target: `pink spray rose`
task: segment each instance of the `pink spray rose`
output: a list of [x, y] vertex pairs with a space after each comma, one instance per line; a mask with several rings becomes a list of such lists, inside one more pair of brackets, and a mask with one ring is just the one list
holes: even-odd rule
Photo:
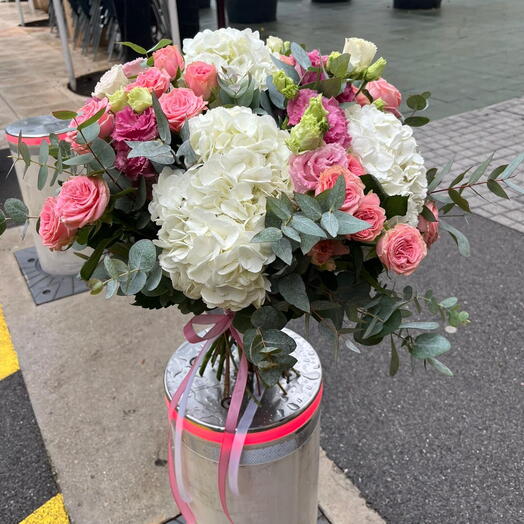
[[[366, 85], [366, 89], [370, 94], [372, 96], [373, 100], [382, 99], [385, 104], [384, 108], [385, 110], [394, 114], [398, 117], [400, 113], [398, 109], [402, 100], [401, 92], [394, 86], [381, 77], [380, 79], [370, 82]], [[355, 98], [357, 103], [362, 106], [367, 105], [371, 103], [365, 94], [359, 93]], [[358, 91], [356, 87], [353, 87], [354, 94]]]
[[188, 65], [184, 74], [184, 79], [186, 84], [197, 96], [201, 96], [204, 100], [208, 100], [214, 87], [218, 86], [216, 66], [199, 61], [197, 61]]
[[64, 224], [71, 228], [80, 228], [97, 220], [102, 216], [109, 202], [110, 193], [106, 183], [101, 177], [75, 176], [65, 182], [62, 187], [56, 203], [56, 210]]
[[335, 186], [337, 181], [340, 176], [344, 176], [346, 187], [346, 194], [344, 202], [340, 209], [345, 212], [353, 214], [358, 208], [360, 203], [364, 196], [364, 185], [358, 176], [351, 173], [348, 169], [341, 166], [332, 166], [321, 173], [318, 180], [318, 184], [315, 190], [315, 196]]
[[122, 69], [124, 74], [127, 78], [132, 78], [136, 77], [140, 74], [145, 71], [144, 67], [145, 61], [143, 58], [137, 58], [137, 59], [127, 62], [122, 65]]
[[332, 257], [337, 256], [344, 255], [349, 253], [349, 248], [340, 241], [338, 240], [322, 240], [315, 245], [308, 254], [311, 258], [311, 262], [315, 265], [324, 267], [329, 270], [335, 270], [335, 263], [332, 259]]
[[39, 234], [41, 238], [43, 245], [52, 250], [57, 250], [71, 243], [76, 231], [75, 229], [71, 229], [62, 222], [60, 215], [57, 211], [57, 198], [53, 197], [49, 197], [45, 201], [42, 209], [40, 215]]
[[380, 205], [380, 200], [378, 196], [372, 192], [370, 192], [362, 199], [357, 210], [354, 214], [355, 217], [360, 219], [369, 223], [371, 227], [366, 229], [350, 236], [353, 240], [364, 242], [370, 242], [376, 239], [379, 234], [381, 233], [386, 217], [384, 209]]
[[171, 79], [168, 73], [162, 69], [155, 67], [151, 67], [139, 74], [135, 81], [124, 88], [129, 91], [135, 87], [144, 87], [148, 89], [158, 97], [164, 94], [169, 88]]
[[179, 48], [175, 45], [170, 45], [163, 48], [159, 49], [153, 53], [154, 66], [167, 72], [171, 78], [175, 78], [177, 74], [178, 70], [184, 70], [184, 60]]
[[432, 222], [427, 220], [421, 215], [419, 216], [418, 227], [427, 246], [430, 247], [434, 242], [438, 240], [439, 236], [439, 225], [438, 218], [439, 216], [438, 209], [434, 202], [430, 201], [426, 201], [425, 205], [432, 213], [437, 220], [436, 222]]
[[414, 272], [427, 253], [427, 247], [421, 234], [415, 227], [407, 224], [398, 224], [392, 229], [387, 231], [380, 237], [376, 248], [378, 256], [385, 267], [401, 275], [409, 275]]
[[296, 65], [296, 61], [294, 57], [292, 56], [280, 55], [279, 58], [281, 61], [289, 65], [294, 66]]
[[328, 168], [335, 165], [341, 166], [347, 169], [348, 165], [348, 157], [344, 148], [338, 144], [328, 144], [320, 148], [297, 155], [291, 155], [289, 162], [289, 168], [291, 177], [296, 191], [302, 193], [316, 189], [320, 174]]
[[[100, 99], [96, 98], [89, 98], [78, 111], [78, 116], [70, 122], [69, 127], [73, 127], [75, 128], [90, 118], [101, 110], [105, 108], [105, 112], [98, 121], [98, 125], [100, 126], [99, 137], [102, 138], [107, 138], [113, 130], [114, 124], [114, 116], [110, 111], [107, 98]], [[79, 132], [75, 129], [67, 133], [65, 140], [69, 142], [74, 150], [80, 154], [86, 153], [88, 150], [85, 145], [79, 144], [76, 140]]]
[[186, 119], [188, 119], [201, 113], [206, 107], [206, 103], [201, 96], [196, 96], [192, 90], [187, 88], [177, 88], [159, 98], [159, 101], [163, 111], [168, 120], [170, 128], [176, 132], [180, 131]]
[[127, 106], [117, 113], [115, 119], [115, 128], [112, 136], [115, 141], [149, 141], [155, 139], [158, 135], [155, 115], [152, 107], [148, 108], [139, 114], [134, 112], [131, 107]]
[[354, 100], [355, 96], [355, 92], [352, 85], [348, 84], [344, 89], [344, 91], [336, 97], [336, 100], [341, 103], [346, 103], [351, 102]]
[[358, 176], [362, 176], [362, 175], [366, 174], [366, 170], [363, 166], [360, 161], [356, 156], [349, 154], [348, 157], [348, 167], [349, 171]]
[[[345, 149], [350, 145], [351, 139], [348, 133], [348, 124], [343, 110], [337, 101], [333, 98], [328, 99], [323, 96], [322, 103], [324, 108], [328, 112], [327, 117], [329, 128], [324, 137], [325, 143], [340, 143]], [[288, 101], [287, 110], [289, 124], [294, 125], [298, 124], [309, 104], [311, 98], [318, 96], [317, 92], [311, 89], [301, 89], [296, 97]]]
[[142, 177], [149, 179], [155, 178], [157, 174], [149, 160], [144, 157], [140, 157], [128, 158], [128, 154], [131, 149], [125, 142], [117, 142], [115, 147], [116, 151], [115, 167], [135, 183], [137, 181]]

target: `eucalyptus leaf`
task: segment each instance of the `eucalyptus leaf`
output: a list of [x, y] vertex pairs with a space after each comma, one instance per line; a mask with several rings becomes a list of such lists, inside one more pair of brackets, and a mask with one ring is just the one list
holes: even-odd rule
[[315, 221], [321, 218], [322, 214], [322, 209], [320, 205], [315, 198], [308, 195], [299, 193], [295, 193], [294, 196], [297, 203], [304, 214], [308, 218]]
[[52, 112], [52, 115], [56, 118], [60, 120], [71, 120], [77, 117], [78, 116], [76, 112], [65, 110], [58, 110], [60, 111], [56, 111]]
[[106, 112], [106, 107], [102, 107], [102, 108], [89, 118], [84, 121], [77, 126], [77, 129], [80, 131], [86, 128], [92, 124], [98, 121]]
[[283, 225], [281, 230], [284, 235], [293, 240], [299, 243], [301, 243], [301, 238], [299, 233], [293, 228], [292, 227]]
[[168, 121], [165, 115], [155, 94], [153, 92], [152, 99], [153, 107], [160, 139], [164, 143], [169, 145], [171, 142], [171, 134]]
[[439, 328], [440, 327], [438, 323], [434, 322], [418, 322], [415, 321], [411, 322], [403, 322], [399, 327], [399, 329], [411, 329], [430, 330], [434, 330]]
[[251, 242], [257, 243], [270, 242], [276, 242], [282, 238], [282, 232], [280, 229], [273, 227], [268, 227], [261, 231], [252, 238]]
[[90, 125], [77, 134], [76, 141], [80, 144], [87, 144], [91, 142], [99, 136], [100, 131], [100, 127], [98, 123], [94, 121], [94, 123]]
[[[146, 51], [147, 54], [150, 54], [157, 50], [172, 44], [172, 40], [165, 38], [159, 41], [156, 45]], [[145, 53], [140, 53], [143, 54]]]
[[515, 158], [513, 160], [505, 169], [499, 178], [503, 180], [508, 179], [524, 160], [524, 153], [521, 153]]
[[301, 67], [307, 70], [307, 69], [311, 67], [311, 61], [307, 53], [298, 43], [292, 42], [290, 48], [291, 46], [291, 52], [293, 56]]
[[162, 278], [163, 272], [162, 274], [162, 269], [158, 262], [156, 262], [155, 265], [149, 274], [146, 281], [145, 288], [148, 291], [154, 291], [159, 285]]
[[116, 156], [114, 149], [104, 140], [99, 138], [95, 138], [90, 145], [92, 153], [96, 156], [95, 160], [99, 167], [99, 169], [105, 169], [112, 168], [114, 164]]
[[292, 253], [292, 247], [290, 241], [286, 238], [282, 238], [272, 244], [272, 249], [276, 256], [283, 261], [288, 265], [292, 265], [291, 264], [293, 260]]
[[266, 79], [266, 83], [268, 90], [269, 97], [271, 101], [276, 107], [280, 109], [284, 109], [286, 105], [286, 100], [284, 95], [278, 91], [275, 85], [274, 85], [272, 77], [269, 74]]
[[453, 160], [449, 160], [442, 169], [438, 170], [435, 176], [431, 182], [428, 186], [428, 192], [430, 193], [437, 188], [440, 183], [444, 178], [450, 171], [453, 164]]
[[424, 333], [416, 337], [414, 341], [414, 346], [412, 352], [412, 356], [418, 359], [425, 359], [435, 357], [448, 351], [451, 347], [450, 342], [444, 337], [442, 335], [429, 333]]
[[131, 48], [132, 50], [141, 55], [145, 55], [149, 52], [146, 49], [132, 42], [126, 41], [121, 41], [123, 42], [118, 42], [118, 44]]
[[404, 124], [413, 127], [420, 127], [425, 125], [431, 121], [428, 117], [420, 116], [410, 116], [412, 117], [408, 117], [404, 120]]
[[21, 200], [14, 198], [9, 198], [5, 201], [4, 206], [5, 214], [16, 224], [24, 224], [27, 220], [29, 212], [28, 208]]
[[424, 96], [420, 95], [413, 95], [409, 97], [408, 98], [406, 102], [409, 108], [410, 108], [416, 111], [421, 111], [426, 109], [428, 105], [427, 99]]
[[342, 175], [338, 177], [336, 182], [333, 188], [329, 190], [329, 195], [327, 199], [327, 203], [331, 211], [339, 209], [343, 204], [345, 200], [346, 196], [346, 185], [344, 177]]
[[157, 140], [151, 141], [126, 141], [127, 145], [132, 148], [128, 154], [128, 158], [144, 157], [160, 164], [167, 165], [174, 163], [174, 158], [170, 146]]
[[307, 313], [310, 313], [310, 306], [304, 282], [301, 276], [295, 273], [291, 273], [278, 281], [278, 290], [284, 299], [290, 304]]
[[441, 228], [449, 232], [456, 242], [459, 250], [459, 252], [462, 256], [469, 257], [471, 252], [469, 242], [466, 236], [461, 232], [457, 229], [446, 222], [440, 220], [439, 224]]
[[458, 299], [455, 297], [450, 297], [442, 301], [438, 304], [440, 307], [448, 309], [454, 306], [458, 303]]
[[359, 232], [370, 228], [372, 226], [367, 222], [363, 221], [349, 214], [342, 211], [335, 211], [334, 214], [336, 217], [339, 225], [338, 234], [341, 235], [345, 235], [354, 234]]
[[301, 233], [322, 238], [326, 238], [326, 234], [317, 224], [307, 217], [298, 215], [294, 215], [291, 220], [292, 227]]
[[290, 218], [292, 214], [293, 210], [291, 206], [284, 200], [273, 197], [268, 197], [266, 202], [267, 210], [275, 215], [282, 220], [286, 220]]
[[147, 280], [147, 276], [145, 272], [139, 270], [129, 274], [127, 279], [125, 281], [121, 281], [120, 285], [122, 292], [126, 295], [135, 295], [141, 291], [144, 287]]
[[254, 311], [251, 317], [251, 324], [255, 327], [265, 329], [275, 329], [279, 330], [284, 328], [287, 323], [287, 319], [285, 315], [272, 306], [264, 306]]
[[389, 376], [393, 376], [397, 373], [400, 366], [400, 362], [398, 352], [395, 344], [393, 338], [391, 338], [391, 354], [389, 368]]
[[39, 167], [39, 168], [37, 180], [37, 186], [38, 190], [42, 190], [45, 186], [47, 181], [48, 175], [48, 167], [47, 165], [43, 165]]
[[303, 254], [308, 254], [311, 250], [322, 238], [317, 236], [309, 235], [305, 234], [301, 234], [301, 245], [300, 247]]
[[286, 75], [290, 78], [297, 84], [299, 83], [300, 79], [298, 73], [294, 67], [280, 60], [273, 55], [270, 56], [273, 62], [278, 68], [283, 70]]
[[323, 214], [321, 218], [321, 225], [328, 234], [332, 237], [336, 237], [338, 232], [339, 226], [338, 221], [334, 213], [328, 211]]
[[488, 189], [494, 194], [500, 198], [509, 199], [509, 197], [505, 190], [504, 190], [500, 184], [500, 183], [495, 180], [491, 179], [488, 179], [487, 184]]
[[493, 153], [477, 167], [470, 176], [469, 179], [468, 183], [472, 184], [478, 182], [482, 176], [483, 176], [491, 162], [494, 156], [494, 153]]
[[428, 358], [427, 361], [436, 369], [441, 373], [446, 376], [452, 377], [453, 376], [453, 372], [446, 366], [443, 363], [438, 360], [434, 358]]
[[105, 295], [107, 299], [112, 298], [117, 292], [119, 288], [119, 282], [115, 280], [109, 280], [106, 285], [106, 293]]
[[89, 152], [89, 153], [82, 154], [80, 155], [76, 155], [68, 159], [63, 162], [65, 165], [72, 166], [77, 166], [89, 164], [91, 162], [95, 160], [95, 158], [93, 154]]
[[129, 267], [132, 269], [139, 269], [147, 273], [154, 268], [156, 261], [156, 249], [152, 241], [147, 239], [142, 239], [135, 243], [131, 248], [129, 252]]

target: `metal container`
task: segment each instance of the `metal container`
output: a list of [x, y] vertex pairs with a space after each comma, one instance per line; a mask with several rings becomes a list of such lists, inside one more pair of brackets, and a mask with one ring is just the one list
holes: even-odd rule
[[[23, 141], [28, 147], [32, 160], [38, 161], [40, 144], [43, 140], [49, 142], [49, 134], [58, 133], [66, 127], [66, 123], [49, 115], [28, 118], [14, 122], [6, 127], [6, 137], [12, 153], [17, 156], [18, 150], [18, 136], [21, 131]], [[31, 164], [24, 177], [24, 162], [16, 162], [16, 168], [17, 176], [23, 199], [29, 210], [30, 216], [38, 216], [46, 198], [56, 195], [59, 189], [58, 180], [52, 187], [48, 184], [40, 191], [37, 186], [39, 168], [38, 164]], [[69, 251], [51, 251], [46, 247], [42, 245], [41, 240], [34, 227], [32, 228], [36, 248], [41, 268], [47, 273], [53, 275], [73, 275], [78, 273], [84, 261]], [[65, 135], [59, 135], [62, 139]]]
[[[246, 439], [238, 475], [239, 497], [227, 489], [227, 497], [230, 513], [235, 524], [316, 524], [319, 453], [320, 410], [319, 405], [322, 393], [321, 366], [318, 356], [310, 344], [299, 335], [289, 330], [284, 330], [298, 343], [293, 355], [299, 361], [295, 367], [300, 376], [293, 375], [288, 384], [281, 380], [287, 396], [276, 386], [265, 392]], [[224, 428], [227, 411], [222, 405], [222, 386], [216, 379], [214, 370], [209, 365], [203, 377], [196, 375], [189, 398], [182, 442], [182, 465], [185, 483], [192, 500], [190, 506], [199, 524], [229, 524], [221, 508], [217, 485], [218, 465], [221, 437]], [[169, 401], [186, 374], [201, 345], [184, 343], [171, 358], [165, 373], [165, 391]], [[285, 436], [278, 436], [283, 428], [296, 427]]]

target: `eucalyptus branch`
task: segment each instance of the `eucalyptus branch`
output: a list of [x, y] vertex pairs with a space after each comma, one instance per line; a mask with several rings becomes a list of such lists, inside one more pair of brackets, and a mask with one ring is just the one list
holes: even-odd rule
[[[490, 179], [484, 181], [471, 184], [464, 184], [462, 185], [445, 188], [439, 189], [435, 189], [428, 194], [432, 194], [442, 192], [446, 192], [452, 190], [459, 190], [468, 188], [472, 188], [474, 186], [484, 185], [487, 184]], [[494, 179], [498, 182], [504, 182], [511, 179], [516, 177], [518, 175], [513, 175], [505, 179]]]
[[[35, 160], [31, 159], [29, 163], [37, 165], [41, 167], [45, 167], [49, 169], [55, 169], [55, 166], [41, 163]], [[15, 161], [19, 161], [24, 159], [19, 156], [15, 158], [12, 154], [8, 157]], [[62, 172], [68, 174], [72, 176], [76, 175], [71, 171], [66, 170], [62, 169]]]

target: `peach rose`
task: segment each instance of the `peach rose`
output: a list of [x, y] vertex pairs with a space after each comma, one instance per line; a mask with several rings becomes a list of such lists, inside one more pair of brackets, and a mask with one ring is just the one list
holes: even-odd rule
[[[110, 111], [109, 103], [107, 98], [100, 99], [96, 98], [89, 98], [79, 110], [77, 116], [69, 123], [69, 127], [75, 128], [93, 116], [105, 107], [105, 111], [97, 122], [100, 128], [99, 137], [103, 139], [109, 137], [113, 130], [114, 126], [114, 115]], [[66, 134], [65, 140], [70, 143], [73, 150], [80, 154], [87, 153], [89, 150], [85, 144], [79, 144], [76, 140], [78, 134], [78, 130], [74, 129]]]
[[428, 247], [430, 247], [434, 242], [438, 240], [439, 236], [439, 223], [438, 218], [439, 216], [438, 209], [435, 203], [431, 201], [427, 201], [425, 205], [432, 213], [437, 220], [436, 222], [432, 222], [427, 220], [421, 215], [419, 216], [418, 227], [419, 230]]
[[332, 259], [332, 257], [337, 256], [344, 255], [349, 253], [349, 248], [340, 241], [338, 240], [322, 240], [315, 245], [308, 254], [311, 258], [311, 262], [315, 265], [324, 267], [329, 270], [335, 270], [335, 263]]
[[188, 65], [184, 74], [184, 79], [186, 84], [197, 96], [201, 96], [203, 99], [208, 100], [214, 87], [218, 85], [216, 68], [214, 65], [199, 61], [197, 61]]
[[52, 250], [57, 250], [71, 243], [76, 231], [67, 227], [62, 221], [56, 207], [57, 197], [48, 197], [45, 201], [42, 209], [40, 213], [39, 234], [41, 238], [43, 245]]
[[354, 155], [348, 154], [348, 167], [349, 171], [355, 175], [360, 176], [361, 176], [367, 173], [365, 169], [358, 158]]
[[184, 60], [179, 48], [175, 45], [170, 45], [163, 48], [159, 49], [153, 53], [154, 66], [167, 72], [171, 78], [175, 78], [177, 76], [178, 70], [184, 70]]
[[71, 178], [63, 184], [56, 203], [56, 209], [60, 216], [62, 222], [70, 228], [80, 228], [97, 220], [102, 216], [108, 204], [110, 195], [109, 189], [106, 183], [101, 177], [76, 176]]
[[[394, 114], [400, 116], [398, 109], [402, 100], [402, 96], [399, 90], [393, 85], [388, 82], [385, 79], [381, 78], [380, 79], [370, 82], [366, 85], [366, 89], [370, 94], [372, 96], [373, 100], [382, 99], [385, 104], [385, 110]], [[355, 99], [358, 104], [362, 106], [370, 104], [369, 100], [365, 94], [359, 93]], [[353, 86], [354, 92], [356, 92], [357, 88]]]
[[194, 92], [188, 88], [176, 88], [160, 97], [159, 101], [162, 109], [169, 123], [170, 128], [176, 132], [180, 131], [186, 119], [188, 119], [201, 113], [206, 107], [206, 103], [201, 96], [196, 96]]
[[351, 239], [362, 242], [370, 242], [376, 239], [379, 234], [381, 233], [386, 217], [384, 209], [380, 205], [380, 200], [378, 196], [372, 192], [370, 192], [362, 199], [357, 210], [354, 214], [355, 217], [367, 222], [371, 225], [371, 227], [350, 236]]
[[139, 74], [135, 81], [125, 87], [126, 92], [136, 87], [144, 87], [148, 89], [158, 97], [164, 94], [169, 88], [171, 79], [168, 73], [162, 69], [155, 67], [151, 67]]
[[317, 186], [315, 190], [315, 195], [334, 187], [339, 177], [344, 176], [346, 187], [346, 195], [344, 203], [340, 208], [340, 210], [352, 214], [358, 209], [360, 202], [364, 196], [364, 185], [360, 178], [342, 166], [336, 165], [325, 170], [320, 174]]
[[281, 61], [285, 63], [294, 67], [296, 65], [296, 61], [294, 57], [292, 56], [280, 55], [279, 58]]
[[406, 224], [397, 224], [394, 228], [385, 232], [378, 242], [376, 249], [379, 258], [385, 267], [401, 275], [410, 275], [415, 271], [420, 263], [425, 257], [427, 253], [427, 246], [420, 232], [413, 226]]

